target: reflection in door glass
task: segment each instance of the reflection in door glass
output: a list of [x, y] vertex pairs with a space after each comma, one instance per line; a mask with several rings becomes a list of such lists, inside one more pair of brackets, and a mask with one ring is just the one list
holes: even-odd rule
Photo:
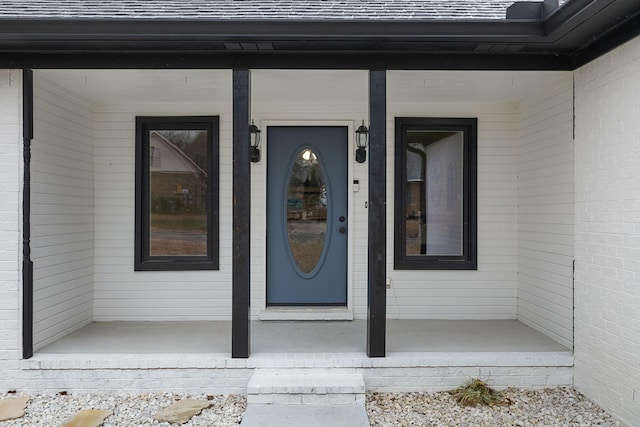
[[311, 149], [304, 149], [299, 153], [292, 167], [288, 181], [287, 196], [287, 236], [292, 256], [300, 270], [304, 273], [311, 273], [319, 262], [325, 244], [327, 231], [327, 185], [317, 156]]
[[151, 130], [149, 137], [150, 175], [149, 180], [150, 190], [150, 256], [207, 256], [207, 196], [208, 192], [207, 177], [207, 130]]

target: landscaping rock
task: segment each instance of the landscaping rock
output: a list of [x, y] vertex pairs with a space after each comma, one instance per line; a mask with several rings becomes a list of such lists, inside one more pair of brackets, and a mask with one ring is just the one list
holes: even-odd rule
[[401, 426], [431, 426], [506, 427], [521, 426], [532, 427], [565, 426], [595, 426], [622, 427], [620, 423], [592, 402], [572, 388], [552, 388], [541, 390], [508, 389], [504, 391], [505, 398], [509, 399], [510, 404], [497, 406], [461, 406], [450, 392], [430, 393], [368, 393], [366, 403], [371, 426], [376, 427]]

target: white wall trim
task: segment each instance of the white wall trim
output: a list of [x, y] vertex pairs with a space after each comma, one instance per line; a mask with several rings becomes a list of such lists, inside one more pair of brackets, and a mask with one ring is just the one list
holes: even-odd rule
[[263, 309], [259, 312], [258, 319], [267, 321], [278, 320], [301, 320], [318, 321], [341, 320], [354, 320], [353, 312], [350, 308], [336, 307], [272, 307]]

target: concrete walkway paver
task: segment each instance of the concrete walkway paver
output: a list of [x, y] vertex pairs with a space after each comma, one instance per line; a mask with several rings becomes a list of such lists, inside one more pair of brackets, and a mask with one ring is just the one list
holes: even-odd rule
[[26, 406], [30, 399], [29, 397], [18, 397], [20, 398], [6, 399], [0, 400], [0, 422], [20, 418], [24, 416]]
[[164, 421], [175, 424], [183, 424], [189, 421], [194, 416], [200, 413], [202, 410], [211, 406], [211, 402], [192, 399], [183, 399], [176, 402], [154, 415], [153, 419], [162, 422]]
[[97, 427], [102, 425], [105, 419], [114, 413], [110, 411], [91, 409], [83, 410], [77, 412], [60, 427]]

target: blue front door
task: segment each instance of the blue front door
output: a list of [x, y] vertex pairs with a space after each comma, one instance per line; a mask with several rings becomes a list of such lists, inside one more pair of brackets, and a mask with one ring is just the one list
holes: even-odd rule
[[267, 306], [302, 305], [346, 305], [347, 289], [347, 154], [348, 131], [346, 127], [310, 127], [270, 126], [267, 130], [268, 153], [267, 172]]

